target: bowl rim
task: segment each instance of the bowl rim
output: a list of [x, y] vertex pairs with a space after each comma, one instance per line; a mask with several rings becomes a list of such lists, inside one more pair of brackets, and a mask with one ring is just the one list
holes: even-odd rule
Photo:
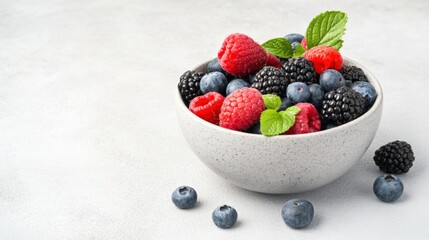
[[[344, 62], [346, 62], [350, 65], [359, 67], [363, 70], [368, 79], [368, 80], [375, 89], [378, 95], [376, 100], [369, 110], [361, 116], [354, 120], [345, 124], [329, 129], [321, 131], [303, 134], [299, 134], [285, 135], [285, 134], [273, 136], [265, 136], [261, 134], [255, 134], [223, 128], [219, 126], [206, 121], [200, 118], [191, 112], [186, 106], [182, 99], [179, 91], [176, 84], [175, 87], [176, 99], [178, 107], [188, 115], [192, 119], [216, 131], [221, 131], [226, 133], [250, 138], [261, 139], [282, 139], [295, 138], [293, 139], [302, 138], [307, 138], [315, 136], [321, 136], [335, 134], [335, 132], [339, 132], [346, 128], [356, 124], [365, 120], [378, 110], [382, 105], [383, 96], [383, 92], [380, 84], [376, 78], [369, 70], [359, 63], [347, 57], [343, 56]], [[191, 69], [194, 70], [200, 68], [206, 64], [211, 60], [208, 61], [197, 66]]]

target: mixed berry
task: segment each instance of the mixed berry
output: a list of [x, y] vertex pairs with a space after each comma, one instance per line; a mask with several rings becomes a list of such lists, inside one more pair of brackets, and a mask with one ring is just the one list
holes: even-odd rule
[[[347, 19], [344, 13], [332, 11], [321, 14], [311, 21], [305, 36], [298, 33], [288, 34], [284, 37], [271, 39], [261, 45], [245, 34], [237, 33], [227, 36], [218, 52], [217, 56], [206, 65], [207, 72], [186, 71], [180, 78], [178, 88], [184, 102], [194, 114], [207, 121], [228, 129], [252, 133], [260, 133], [266, 136], [272, 136], [282, 134], [303, 134], [328, 129], [350, 122], [364, 114], [374, 103], [378, 94], [369, 82], [363, 70], [358, 67], [344, 64], [343, 58], [339, 51], [343, 42], [342, 37]], [[323, 30], [318, 22], [326, 22], [337, 27]], [[290, 126], [287, 128], [279, 128], [272, 132], [273, 126]], [[265, 102], [266, 98], [281, 105]], [[286, 111], [291, 107], [296, 107], [295, 111]], [[300, 110], [305, 113], [299, 115]], [[310, 112], [312, 117], [307, 117]]]

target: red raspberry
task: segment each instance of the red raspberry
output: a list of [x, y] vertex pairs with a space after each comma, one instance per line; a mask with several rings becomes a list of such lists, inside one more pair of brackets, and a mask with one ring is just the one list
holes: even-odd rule
[[219, 62], [222, 68], [227, 72], [235, 76], [246, 76], [261, 69], [265, 65], [267, 61], [267, 54], [261, 45], [260, 45], [251, 38], [243, 34], [237, 33], [228, 36], [224, 41], [221, 48], [218, 53]]
[[302, 110], [295, 116], [295, 124], [284, 134], [300, 134], [309, 133], [313, 132], [320, 131], [321, 125], [321, 123], [317, 109], [311, 104], [309, 103], [297, 103], [299, 104], [294, 105]]
[[268, 66], [272, 66], [276, 68], [281, 69], [282, 67], [282, 65], [280, 59], [273, 55], [269, 53], [267, 53], [267, 64]]
[[306, 50], [308, 50], [308, 45], [305, 37], [304, 37], [301, 42], [301, 46]]
[[190, 102], [189, 107], [190, 111], [192, 112], [199, 117], [205, 120], [214, 124], [218, 124], [219, 122], [219, 116], [221, 109], [222, 104], [225, 98], [220, 94], [216, 92], [209, 92], [204, 95], [196, 97]]
[[239, 131], [247, 129], [259, 121], [260, 116], [265, 107], [261, 93], [257, 90], [253, 88], [245, 88], [247, 87], [236, 90], [232, 93], [226, 97], [222, 106], [220, 115], [219, 116], [220, 122], [220, 126], [226, 128]]
[[309, 61], [313, 63], [313, 66], [316, 72], [319, 74], [328, 69], [334, 69], [339, 71], [341, 68], [343, 63], [343, 59], [340, 53], [334, 48], [327, 46], [316, 46], [305, 52], [304, 57]]

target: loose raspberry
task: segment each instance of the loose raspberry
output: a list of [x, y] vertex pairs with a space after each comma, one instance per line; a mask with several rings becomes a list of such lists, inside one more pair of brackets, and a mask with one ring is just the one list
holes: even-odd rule
[[334, 69], [338, 71], [341, 69], [343, 63], [343, 59], [340, 53], [334, 48], [327, 46], [316, 46], [305, 52], [304, 57], [308, 60], [313, 63], [314, 68], [317, 73], [320, 74], [324, 71], [328, 69]]
[[224, 41], [221, 48], [218, 53], [219, 62], [222, 68], [227, 72], [235, 76], [239, 76], [244, 77], [259, 70], [266, 64], [267, 60], [267, 54], [260, 44], [256, 42], [251, 38], [243, 34], [237, 33], [228, 36]]
[[282, 64], [280, 60], [280, 59], [275, 56], [271, 54], [267, 53], [267, 64], [268, 66], [272, 66], [276, 68], [280, 69], [282, 68]]
[[284, 134], [300, 134], [309, 133], [313, 132], [320, 131], [321, 127], [321, 122], [317, 110], [312, 104], [308, 103], [297, 103], [299, 104], [294, 105], [302, 110], [295, 116], [295, 124]]
[[219, 122], [219, 116], [221, 109], [222, 104], [225, 98], [220, 94], [216, 92], [209, 92], [204, 95], [200, 96], [199, 96], [193, 99], [190, 103], [189, 108], [191, 112], [192, 112], [199, 117], [205, 120], [214, 124], [218, 124]]
[[302, 47], [306, 50], [308, 50], [308, 45], [305, 37], [304, 37], [301, 42]]
[[265, 107], [261, 93], [257, 90], [253, 88], [249, 88], [245, 87], [235, 91], [226, 97], [222, 106], [220, 115], [219, 116], [220, 122], [220, 126], [225, 128], [242, 131], [247, 129], [259, 121], [260, 116]]

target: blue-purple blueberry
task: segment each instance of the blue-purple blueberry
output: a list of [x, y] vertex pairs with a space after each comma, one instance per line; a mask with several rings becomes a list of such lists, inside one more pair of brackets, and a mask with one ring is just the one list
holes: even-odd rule
[[325, 93], [322, 87], [318, 84], [312, 84], [308, 86], [311, 95], [310, 99], [310, 103], [312, 103], [316, 108], [320, 108], [322, 105], [322, 104], [324, 97], [324, 93]]
[[210, 72], [205, 75], [201, 78], [200, 85], [200, 89], [203, 94], [205, 94], [209, 92], [217, 92], [225, 96], [226, 91], [226, 87], [228, 83], [226, 76], [223, 73], [219, 72]]
[[283, 37], [291, 43], [301, 43], [302, 39], [303, 41], [304, 36], [298, 33], [291, 33], [286, 35]]
[[226, 95], [228, 95], [236, 90], [246, 87], [249, 87], [249, 83], [241, 79], [235, 79], [228, 83], [228, 84], [226, 88]]
[[365, 106], [367, 109], [371, 106], [372, 106], [376, 99], [378, 94], [377, 93], [375, 89], [369, 82], [361, 81], [357, 81], [353, 83], [352, 88], [355, 91], [359, 93], [364, 97], [365, 101]]
[[293, 101], [286, 97], [284, 97], [283, 99], [282, 97], [282, 102], [280, 106], [277, 110], [278, 112], [286, 110], [287, 108], [294, 105]]
[[309, 201], [300, 199], [293, 199], [286, 202], [282, 209], [281, 214], [284, 221], [288, 226], [295, 229], [299, 229], [307, 227], [312, 221], [314, 216], [314, 207]]
[[295, 103], [303, 102], [307, 102], [311, 99], [310, 98], [311, 95], [308, 87], [305, 83], [301, 82], [294, 82], [290, 84], [289, 84], [286, 91], [287, 97]]
[[258, 121], [257, 123], [252, 126], [248, 129], [247, 128], [246, 132], [254, 134], [262, 134], [260, 130], [260, 122]]
[[187, 186], [181, 186], [176, 189], [172, 194], [171, 198], [173, 202], [178, 208], [185, 209], [193, 208], [194, 207], [197, 200], [197, 194], [195, 190], [191, 187]]
[[321, 74], [319, 78], [319, 82], [320, 84], [323, 88], [325, 92], [329, 92], [334, 90], [343, 86], [345, 86], [345, 80], [341, 73], [333, 69], [328, 69], [321, 73]]
[[392, 202], [397, 200], [402, 195], [404, 188], [403, 184], [399, 178], [397, 176], [389, 174], [384, 174], [386, 175], [379, 176], [375, 181], [373, 186], [373, 190], [376, 196], [381, 200], [385, 202]]
[[214, 223], [214, 224], [220, 228], [225, 229], [233, 227], [237, 221], [238, 215], [237, 211], [232, 207], [227, 205], [223, 205], [223, 206], [218, 207], [213, 211], [212, 215], [212, 219]]

